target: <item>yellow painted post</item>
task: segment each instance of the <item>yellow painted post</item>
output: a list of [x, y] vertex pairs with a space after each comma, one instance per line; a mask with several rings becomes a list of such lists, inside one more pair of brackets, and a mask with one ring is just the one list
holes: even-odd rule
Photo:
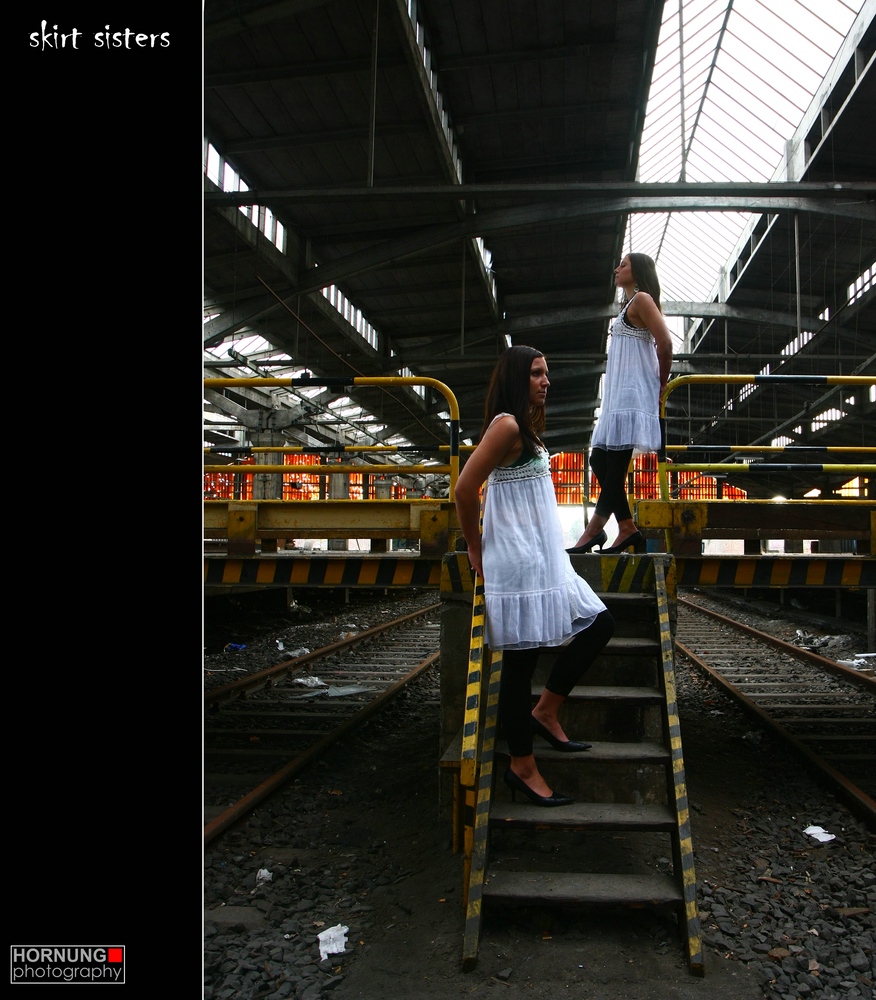
[[235, 556], [254, 555], [256, 551], [256, 536], [258, 517], [258, 504], [254, 502], [229, 502], [228, 507], [227, 521], [228, 543], [228, 555]]
[[441, 558], [449, 549], [449, 510], [423, 510], [420, 514], [419, 533], [421, 554], [434, 558]]

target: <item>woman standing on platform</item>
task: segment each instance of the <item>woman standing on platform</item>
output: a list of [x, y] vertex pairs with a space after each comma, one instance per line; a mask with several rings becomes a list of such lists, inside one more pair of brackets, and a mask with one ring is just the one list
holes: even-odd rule
[[633, 455], [658, 452], [661, 442], [659, 404], [668, 380], [672, 359], [672, 341], [660, 307], [660, 287], [654, 261], [645, 254], [631, 253], [624, 257], [615, 270], [615, 285], [624, 291], [623, 307], [611, 327], [600, 415], [591, 442], [590, 467], [601, 489], [595, 513], [574, 547], [566, 550], [571, 553], [586, 553], [608, 541], [603, 527], [613, 513], [616, 517], [619, 533], [612, 546], [599, 548], [602, 554], [619, 553], [631, 547], [637, 552], [645, 552], [645, 542], [634, 521], [627, 498], [626, 476]]
[[[538, 770], [533, 753], [533, 733], [537, 733], [559, 752], [581, 752], [591, 745], [569, 740], [558, 719], [558, 709], [614, 633], [614, 618], [584, 580], [576, 574], [564, 549], [548, 454], [538, 435], [545, 425], [545, 401], [549, 383], [546, 358], [532, 347], [516, 345], [503, 352], [492, 374], [485, 401], [485, 418], [478, 446], [468, 458], [458, 478], [455, 493], [456, 507], [472, 567], [483, 578], [486, 607], [486, 641], [492, 651], [504, 651], [498, 710], [512, 760], [504, 781], [539, 806], [560, 806], [573, 801], [550, 787]], [[558, 655], [544, 689], [533, 709], [531, 683], [542, 647], [556, 647], [571, 639]], [[479, 492], [486, 479], [482, 536], [479, 529]]]

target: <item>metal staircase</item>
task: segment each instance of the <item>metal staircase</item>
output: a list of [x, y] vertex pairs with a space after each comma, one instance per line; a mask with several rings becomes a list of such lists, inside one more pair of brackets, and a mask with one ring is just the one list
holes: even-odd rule
[[[617, 621], [617, 633], [562, 707], [561, 719], [567, 732], [594, 744], [583, 754], [560, 754], [536, 737], [534, 748], [542, 774], [576, 800], [572, 805], [548, 809], [510, 800], [507, 788], [493, 777], [503, 771], [508, 749], [497, 729], [498, 692], [502, 666], [501, 653], [490, 655], [483, 643], [485, 613], [482, 581], [476, 580], [459, 783], [464, 797], [465, 905], [463, 968], [469, 970], [476, 966], [483, 910], [491, 905], [577, 908], [649, 906], [674, 909], [691, 973], [704, 974], [696, 898], [696, 886], [676, 693], [673, 647], [674, 594], [667, 587], [667, 569], [674, 582], [674, 565], [670, 556], [658, 555], [582, 556], [575, 559], [598, 560], [604, 586], [598, 592]], [[612, 871], [610, 852], [576, 850], [569, 838], [598, 831], [628, 837], [647, 834], [669, 838], [672, 873]], [[542, 689], [548, 652], [542, 657], [533, 684], [533, 702]], [[550, 837], [551, 852], [540, 850], [547, 842]]]

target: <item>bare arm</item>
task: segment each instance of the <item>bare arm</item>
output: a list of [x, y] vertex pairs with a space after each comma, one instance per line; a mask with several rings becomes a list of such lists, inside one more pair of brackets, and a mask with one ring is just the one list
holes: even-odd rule
[[634, 326], [647, 328], [654, 336], [660, 376], [660, 391], [661, 397], [667, 384], [671, 368], [673, 353], [671, 335], [663, 316], [651, 295], [645, 292], [639, 292], [635, 296], [627, 312], [631, 322]]
[[522, 453], [522, 442], [516, 418], [506, 415], [491, 425], [475, 450], [467, 459], [458, 478], [455, 491], [455, 505], [460, 525], [468, 547], [469, 558], [473, 568], [482, 576], [479, 493], [482, 484], [493, 470], [500, 464], [508, 464]]

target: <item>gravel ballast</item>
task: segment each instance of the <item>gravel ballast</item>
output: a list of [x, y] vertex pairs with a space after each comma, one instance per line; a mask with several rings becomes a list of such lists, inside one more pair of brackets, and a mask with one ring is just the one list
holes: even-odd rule
[[[451, 852], [449, 803], [439, 803], [438, 752], [439, 676], [437, 666], [399, 696], [387, 710], [326, 753], [314, 765], [204, 850], [204, 1000], [354, 998], [429, 1000], [457, 996], [632, 998], [639, 1000], [698, 997], [734, 1000], [874, 997], [874, 917], [876, 897], [872, 833], [821, 785], [797, 756], [761, 729], [711, 684], [679, 662], [678, 689], [706, 968], [703, 980], [690, 976], [670, 919], [646, 911], [596, 917], [528, 911], [503, 919], [484, 918], [477, 970], [462, 974], [462, 855]], [[253, 670], [279, 662], [277, 641], [313, 648], [335, 640], [352, 626], [365, 628], [435, 601], [434, 592], [319, 602], [300, 597], [310, 612], [274, 610], [233, 619], [227, 607], [213, 619], [205, 615], [205, 670]], [[819, 620], [803, 611], [697, 594], [723, 612], [786, 639], [803, 630], [837, 637], [836, 648], [852, 653], [863, 650], [861, 629]], [[344, 951], [321, 957], [319, 934], [343, 927]], [[833, 838], [822, 842], [805, 830], [819, 826]], [[229, 641], [248, 646], [238, 654], [220, 651]], [[666, 858], [648, 857], [648, 863], [665, 871]]]

